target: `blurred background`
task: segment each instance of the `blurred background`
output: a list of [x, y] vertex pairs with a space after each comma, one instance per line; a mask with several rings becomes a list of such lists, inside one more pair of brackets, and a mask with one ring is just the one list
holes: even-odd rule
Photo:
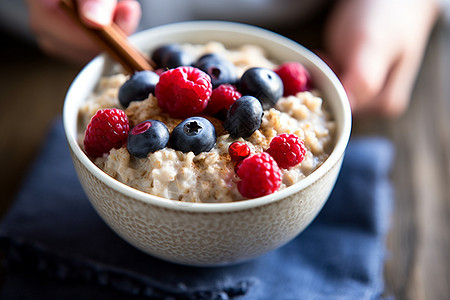
[[[391, 253], [385, 265], [386, 295], [391, 295], [398, 299], [450, 299], [450, 236], [448, 232], [450, 225], [450, 25], [441, 19], [433, 30], [408, 111], [399, 118], [391, 120], [370, 119], [354, 120], [353, 135], [382, 135], [392, 140], [396, 147], [396, 159], [391, 178], [395, 188], [395, 209], [388, 241], [388, 247]], [[0, 49], [0, 186], [1, 195], [0, 217], [4, 216], [12, 205], [29, 168], [38, 154], [48, 130], [56, 118], [60, 118], [65, 94], [70, 84], [81, 68], [45, 55], [31, 41], [15, 35], [6, 29], [1, 29], [0, 34], [3, 45]], [[314, 23], [305, 25], [307, 29], [301, 34], [280, 30], [284, 34], [295, 39], [308, 47], [314, 48], [318, 43], [317, 37], [322, 27]]]

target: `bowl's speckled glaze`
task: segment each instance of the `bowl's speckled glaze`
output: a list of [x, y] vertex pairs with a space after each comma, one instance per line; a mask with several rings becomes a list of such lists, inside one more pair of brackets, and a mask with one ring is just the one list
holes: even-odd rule
[[302, 181], [276, 193], [260, 198], [231, 203], [187, 203], [161, 198], [144, 193], [123, 184], [108, 176], [89, 160], [77, 143], [77, 113], [80, 106], [94, 89], [98, 80], [110, 64], [105, 57], [99, 56], [84, 68], [73, 82], [66, 96], [63, 116], [66, 135], [73, 161], [81, 183], [88, 197], [96, 210], [108, 225], [124, 239], [136, 247], [149, 254], [172, 262], [190, 265], [203, 266], [224, 265], [250, 259], [277, 248], [290, 241], [308, 226], [318, 214], [331, 193], [340, 169], [345, 149], [349, 139], [351, 127], [351, 113], [346, 95], [336, 76], [332, 72], [321, 60], [305, 48], [290, 40], [266, 30], [246, 25], [226, 22], [204, 21], [198, 21], [166, 25], [148, 30], [135, 35], [130, 39], [136, 46], [144, 51], [148, 51], [162, 44], [171, 42], [200, 44], [213, 40], [223, 43], [227, 48], [248, 43], [259, 45], [267, 51], [271, 57], [281, 61], [299, 61], [309, 70], [316, 86], [323, 94], [331, 109], [337, 125], [335, 148], [323, 165]]

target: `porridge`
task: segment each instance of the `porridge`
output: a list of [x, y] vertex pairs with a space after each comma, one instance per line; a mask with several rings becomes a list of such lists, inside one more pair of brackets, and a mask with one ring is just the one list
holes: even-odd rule
[[[79, 143], [95, 164], [106, 173], [121, 182], [144, 192], [164, 198], [190, 202], [232, 202], [265, 195], [289, 187], [309, 175], [327, 159], [334, 145], [335, 122], [319, 92], [310, 88], [308, 72], [299, 64], [291, 63], [284, 64], [269, 59], [261, 48], [251, 45], [228, 50], [220, 43], [212, 42], [205, 45], [181, 45], [161, 47], [152, 54], [152, 59], [162, 68], [142, 77], [149, 82], [150, 90], [137, 97], [139, 85], [126, 89], [137, 73], [130, 76], [121, 73], [101, 78], [97, 88], [79, 110]], [[103, 126], [93, 124], [99, 113], [106, 110], [115, 115], [109, 118], [123, 119], [122, 136], [102, 150], [97, 151], [100, 138], [93, 133]], [[164, 58], [165, 52], [170, 53], [173, 57]], [[167, 64], [160, 65], [165, 59]], [[184, 59], [187, 63], [179, 63]]]

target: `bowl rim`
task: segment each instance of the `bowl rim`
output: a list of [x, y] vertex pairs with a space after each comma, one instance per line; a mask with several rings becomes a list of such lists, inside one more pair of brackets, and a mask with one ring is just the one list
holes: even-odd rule
[[195, 203], [169, 199], [149, 194], [129, 186], [115, 179], [104, 172], [91, 161], [78, 144], [76, 136], [71, 135], [69, 120], [67, 116], [74, 113], [70, 109], [67, 101], [75, 83], [89, 71], [103, 66], [105, 62], [105, 56], [100, 54], [88, 63], [73, 80], [66, 94], [63, 109], [63, 121], [66, 138], [71, 151], [84, 167], [95, 177], [114, 190], [134, 199], [153, 205], [173, 210], [180, 210], [188, 212], [207, 213], [220, 213], [248, 209], [258, 207], [281, 200], [304, 189], [318, 180], [328, 172], [343, 156], [350, 137], [351, 127], [351, 111], [346, 92], [334, 72], [317, 56], [300, 44], [284, 36], [266, 29], [252, 25], [227, 21], [185, 21], [153, 27], [130, 36], [130, 41], [134, 43], [145, 36], [154, 31], [165, 31], [169, 33], [180, 30], [185, 31], [205, 30], [210, 31], [233, 31], [258, 36], [264, 35], [271, 39], [271, 41], [283, 44], [297, 52], [301, 52], [303, 56], [324, 73], [332, 83], [340, 99], [343, 113], [341, 134], [337, 139], [333, 150], [323, 164], [302, 180], [284, 189], [262, 197], [232, 202], [218, 203]]

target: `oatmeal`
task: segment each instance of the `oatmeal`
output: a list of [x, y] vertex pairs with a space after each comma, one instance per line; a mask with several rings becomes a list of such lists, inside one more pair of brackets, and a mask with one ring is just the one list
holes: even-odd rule
[[[327, 159], [334, 145], [335, 123], [323, 100], [318, 92], [313, 90], [305, 90], [292, 95], [282, 96], [270, 107], [266, 105], [256, 129], [249, 132], [249, 136], [233, 136], [229, 127], [233, 125], [224, 126], [223, 114], [208, 115], [197, 113], [212, 123], [215, 139], [211, 149], [194, 154], [195, 151], [182, 151], [174, 149], [169, 141], [167, 147], [148, 153], [143, 159], [131, 154], [126, 145], [112, 149], [107, 153], [92, 159], [97, 166], [110, 176], [134, 188], [159, 197], [189, 202], [230, 202], [246, 199], [238, 188], [239, 177], [236, 172], [237, 162], [230, 157], [229, 146], [237, 141], [247, 144], [251, 154], [267, 152], [273, 139], [283, 133], [294, 135], [300, 139], [305, 148], [305, 152], [301, 162], [291, 167], [280, 169], [281, 178], [276, 190], [281, 190], [298, 182], [313, 172]], [[164, 123], [170, 135], [185, 117], [171, 114], [161, 106], [161, 100], [152, 93], [145, 99], [138, 101], [131, 101], [127, 107], [123, 106], [118, 98], [119, 89], [130, 77], [121, 73], [101, 79], [97, 89], [80, 109], [79, 116], [80, 129], [79, 143], [83, 148], [84, 130], [98, 110], [108, 108], [116, 108], [124, 111], [128, 119], [130, 129], [147, 120], [155, 120]], [[259, 47], [247, 45], [237, 49], [227, 49], [220, 43], [212, 42], [205, 45], [182, 45], [182, 49], [196, 59], [208, 53], [217, 53], [224, 57], [236, 67], [236, 78], [241, 78], [245, 71], [255, 67], [273, 70], [278, 66], [278, 62], [271, 61]]]

